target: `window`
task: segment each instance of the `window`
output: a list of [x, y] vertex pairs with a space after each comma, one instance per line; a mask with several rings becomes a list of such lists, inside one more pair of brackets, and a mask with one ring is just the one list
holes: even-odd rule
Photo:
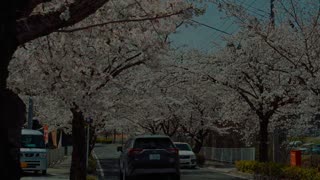
[[132, 140], [133, 139], [129, 139], [124, 146], [124, 150], [129, 149], [127, 148], [131, 148], [130, 147]]
[[139, 138], [135, 140], [134, 148], [151, 149], [163, 149], [174, 148], [174, 146], [170, 139], [168, 138]]
[[21, 147], [24, 148], [45, 148], [44, 137], [41, 135], [22, 135]]
[[189, 145], [187, 144], [175, 144], [178, 149], [184, 151], [191, 151], [191, 149]]

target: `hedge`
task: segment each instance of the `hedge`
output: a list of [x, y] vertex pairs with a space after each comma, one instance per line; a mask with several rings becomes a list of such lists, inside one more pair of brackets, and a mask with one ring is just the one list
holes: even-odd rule
[[111, 139], [113, 138], [109, 138], [99, 137], [96, 139], [96, 143], [102, 143], [111, 144], [113, 140]]
[[99, 179], [95, 176], [91, 175], [87, 175], [86, 180], [96, 180]]
[[238, 171], [270, 177], [275, 178], [277, 178], [295, 180], [320, 180], [320, 174], [316, 168], [311, 168], [293, 167], [276, 163], [272, 162], [268, 162], [264, 163], [255, 161], [237, 161], [235, 164]]

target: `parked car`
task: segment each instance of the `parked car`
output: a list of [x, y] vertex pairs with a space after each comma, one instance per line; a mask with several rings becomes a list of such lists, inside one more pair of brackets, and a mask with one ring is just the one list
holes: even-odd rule
[[320, 154], [320, 144], [314, 144], [312, 147], [311, 152], [314, 154]]
[[300, 141], [292, 141], [290, 142], [289, 143], [289, 147], [297, 147], [302, 145], [303, 143]]
[[132, 179], [130, 178], [142, 175], [159, 174], [164, 174], [168, 177], [173, 180], [180, 180], [179, 150], [174, 146], [172, 140], [168, 136], [158, 135], [147, 135], [143, 136], [138, 136], [130, 139], [126, 142], [124, 146], [118, 147], [118, 149], [121, 153], [119, 162], [120, 168], [120, 179], [125, 180]]
[[295, 148], [295, 150], [300, 150], [302, 154], [310, 154], [311, 152], [312, 146], [315, 144], [311, 143], [306, 143], [304, 144], [299, 147]]
[[23, 171], [33, 171], [36, 173], [40, 171], [41, 171], [44, 176], [47, 172], [47, 150], [45, 146], [44, 137], [42, 133], [42, 132], [36, 130], [26, 129], [22, 129], [22, 137], [21, 141], [20, 158], [21, 167]]
[[196, 156], [192, 150], [192, 149], [188, 143], [180, 142], [174, 142], [175, 145], [179, 150], [180, 166], [183, 167], [195, 168], [197, 164], [196, 161]]

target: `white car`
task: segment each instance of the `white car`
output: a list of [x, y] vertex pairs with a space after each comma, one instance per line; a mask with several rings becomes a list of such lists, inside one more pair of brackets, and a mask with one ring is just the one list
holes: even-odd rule
[[197, 166], [196, 160], [196, 156], [192, 149], [188, 143], [180, 142], [174, 142], [175, 146], [179, 149], [180, 165], [181, 167], [185, 167], [194, 168]]

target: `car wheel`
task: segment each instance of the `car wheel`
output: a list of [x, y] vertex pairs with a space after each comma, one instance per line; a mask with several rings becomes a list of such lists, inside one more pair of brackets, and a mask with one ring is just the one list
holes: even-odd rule
[[122, 176], [119, 178], [122, 180], [131, 180], [131, 177], [127, 176], [125, 172], [126, 171], [122, 172], [121, 173]]
[[42, 175], [46, 175], [47, 174], [47, 170], [42, 170]]
[[132, 178], [128, 176], [123, 173], [123, 180], [131, 180]]
[[175, 174], [171, 174], [173, 175], [170, 175], [168, 179], [171, 180], [180, 180], [180, 175]]
[[119, 174], [120, 180], [125, 180], [123, 178], [123, 174], [121, 170], [121, 168]]
[[193, 165], [189, 167], [192, 169], [196, 169], [196, 165]]
[[175, 175], [174, 178], [174, 180], [180, 180], [180, 175]]

